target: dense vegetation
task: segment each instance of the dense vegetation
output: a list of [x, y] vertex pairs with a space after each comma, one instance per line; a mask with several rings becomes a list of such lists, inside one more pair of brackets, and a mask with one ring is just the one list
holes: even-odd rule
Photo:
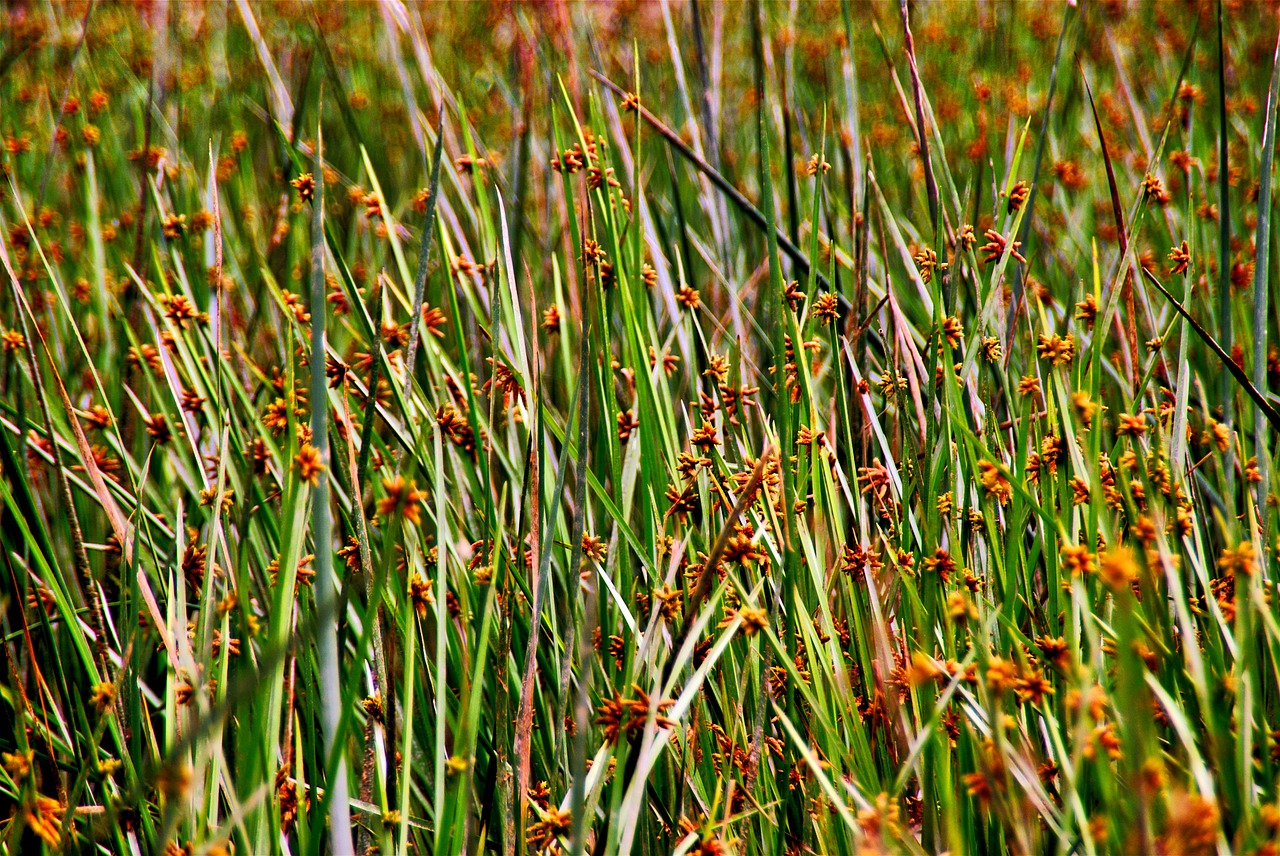
[[231, 2], [126, 4], [11, 2], [0, 17], [0, 853], [388, 853], [1280, 853], [1280, 610], [1275, 591], [1280, 307], [1270, 258], [1279, 18], [1263, 3], [642, 3], [332, 4]]

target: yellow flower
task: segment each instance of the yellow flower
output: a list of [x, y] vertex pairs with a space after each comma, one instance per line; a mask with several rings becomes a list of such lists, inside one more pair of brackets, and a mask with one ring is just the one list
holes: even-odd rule
[[1012, 495], [1012, 489], [1009, 481], [994, 463], [985, 460], [979, 462], [980, 476], [980, 481], [986, 493], [994, 498], [1002, 505], [1007, 504]]
[[1129, 586], [1138, 578], [1139, 570], [1132, 551], [1127, 546], [1120, 546], [1114, 550], [1106, 551], [1101, 555], [1099, 574], [1105, 583], [1114, 591], [1118, 591]]
[[1060, 551], [1064, 567], [1068, 569], [1072, 575], [1080, 575], [1087, 576], [1095, 572], [1096, 568], [1093, 554], [1083, 545], [1069, 545], [1063, 545]]
[[736, 612], [735, 616], [731, 616], [729, 620], [736, 616], [742, 618], [741, 629], [747, 636], [753, 636], [767, 627], [769, 623], [767, 611], [762, 608], [746, 606]]
[[165, 237], [171, 240], [179, 238], [186, 232], [186, 216], [181, 214], [170, 214], [164, 217], [162, 225], [162, 230]]
[[294, 468], [302, 481], [312, 485], [317, 484], [319, 474], [324, 471], [325, 467], [321, 460], [320, 451], [310, 443], [306, 443], [301, 446], [294, 460]]
[[1228, 577], [1251, 576], [1256, 569], [1256, 557], [1252, 542], [1245, 541], [1233, 548], [1226, 548], [1218, 560], [1218, 566]]
[[0, 761], [6, 771], [15, 781], [20, 782], [28, 775], [34, 755], [33, 751], [29, 750], [25, 752], [7, 753], [0, 753]]
[[399, 511], [410, 522], [416, 525], [420, 523], [420, 502], [425, 498], [425, 494], [418, 490], [413, 481], [406, 481], [400, 474], [392, 478], [383, 480], [383, 486], [388, 495], [378, 500], [378, 513], [385, 517], [389, 517]]
[[315, 183], [314, 176], [310, 173], [305, 173], [292, 180], [290, 184], [297, 190], [300, 200], [305, 202], [314, 199]]
[[23, 334], [15, 330], [7, 330], [2, 334], [0, 334], [0, 342], [5, 352], [11, 352], [26, 349], [26, 340]]
[[420, 619], [425, 619], [428, 612], [428, 607], [435, 603], [432, 587], [432, 581], [426, 580], [419, 574], [415, 573], [409, 583], [409, 596], [414, 608]]
[[37, 795], [24, 812], [27, 827], [50, 847], [55, 850], [61, 849], [61, 828], [62, 818], [65, 808], [59, 801], [42, 795]]
[[1119, 417], [1119, 424], [1116, 432], [1118, 436], [1125, 436], [1140, 437], [1145, 433], [1146, 429], [1145, 419], [1142, 414], [1133, 415], [1129, 414], [1121, 414]]
[[113, 683], [109, 681], [104, 681], [96, 685], [93, 690], [90, 699], [91, 704], [101, 713], [105, 712], [111, 707], [114, 702], [116, 691]]

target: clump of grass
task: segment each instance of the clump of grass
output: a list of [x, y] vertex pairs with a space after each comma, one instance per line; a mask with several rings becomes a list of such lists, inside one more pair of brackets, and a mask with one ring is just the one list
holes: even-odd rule
[[373, 8], [331, 5], [309, 12], [239, 3], [140, 9], [92, 4], [6, 9], [0, 31], [0, 549], [2, 852], [321, 853], [1275, 852], [1280, 846], [1280, 624], [1275, 593], [1277, 358], [1270, 225], [1277, 71], [1276, 24], [1254, 7], [1020, 6], [1013, 21], [971, 5], [653, 6]]

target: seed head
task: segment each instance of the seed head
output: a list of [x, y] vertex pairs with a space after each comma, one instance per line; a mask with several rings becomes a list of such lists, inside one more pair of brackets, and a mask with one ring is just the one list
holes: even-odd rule
[[838, 317], [839, 301], [836, 295], [830, 293], [826, 293], [819, 296], [814, 303], [813, 310], [814, 316], [821, 324], [825, 325], [834, 322]]
[[980, 471], [980, 482], [985, 492], [994, 498], [1002, 505], [1007, 504], [1012, 495], [1012, 489], [1009, 481], [992, 461], [983, 460], [978, 463]]
[[320, 474], [325, 468], [319, 450], [310, 443], [305, 443], [300, 448], [294, 460], [294, 468], [301, 480], [311, 485], [316, 485]]
[[187, 228], [186, 223], [186, 215], [172, 213], [164, 217], [162, 228], [165, 238], [175, 240], [182, 237], [185, 233]]
[[768, 615], [765, 609], [757, 607], [746, 606], [736, 612], [736, 616], [742, 618], [741, 629], [747, 636], [752, 636], [769, 626]]
[[1030, 191], [1030, 185], [1025, 181], [1019, 181], [1008, 190], [1008, 209], [1010, 213], [1018, 211], [1029, 197]]
[[1138, 577], [1139, 571], [1132, 551], [1126, 546], [1121, 545], [1115, 549], [1102, 553], [1100, 557], [1099, 575], [1109, 588], [1117, 592], [1129, 587]]
[[106, 712], [113, 704], [115, 699], [116, 691], [114, 684], [109, 681], [104, 681], [95, 685], [90, 698], [90, 702], [97, 710], [100, 714]]
[[315, 181], [312, 173], [304, 173], [290, 182], [297, 192], [300, 200], [306, 202], [314, 200], [315, 186]]
[[3, 351], [7, 353], [26, 349], [27, 343], [24, 335], [16, 330], [11, 329], [5, 331], [0, 336], [0, 343], [2, 343]]
[[425, 494], [419, 491], [413, 481], [407, 481], [399, 474], [382, 482], [386, 495], [378, 501], [378, 513], [387, 519], [399, 512], [406, 520], [415, 525], [420, 524], [421, 501], [425, 498]]
[[543, 311], [543, 315], [542, 328], [552, 335], [557, 335], [560, 331], [561, 322], [559, 308], [553, 304]]
[[415, 572], [409, 583], [408, 595], [415, 611], [420, 619], [425, 619], [428, 613], [428, 608], [435, 603], [431, 580], [425, 580], [419, 573]]
[[686, 309], [695, 310], [701, 305], [699, 291], [686, 284], [681, 286], [676, 295], [677, 302]]

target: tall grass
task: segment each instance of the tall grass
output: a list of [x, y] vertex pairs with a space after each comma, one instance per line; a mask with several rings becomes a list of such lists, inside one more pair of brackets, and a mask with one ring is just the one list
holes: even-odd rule
[[1264, 6], [1132, 2], [1004, 7], [951, 4], [262, 5], [13, 5], [0, 26], [0, 549], [0, 850], [6, 853], [409, 853], [1277, 852], [1280, 847], [1280, 623], [1275, 589], [1277, 358], [1271, 216], [1280, 21]]

